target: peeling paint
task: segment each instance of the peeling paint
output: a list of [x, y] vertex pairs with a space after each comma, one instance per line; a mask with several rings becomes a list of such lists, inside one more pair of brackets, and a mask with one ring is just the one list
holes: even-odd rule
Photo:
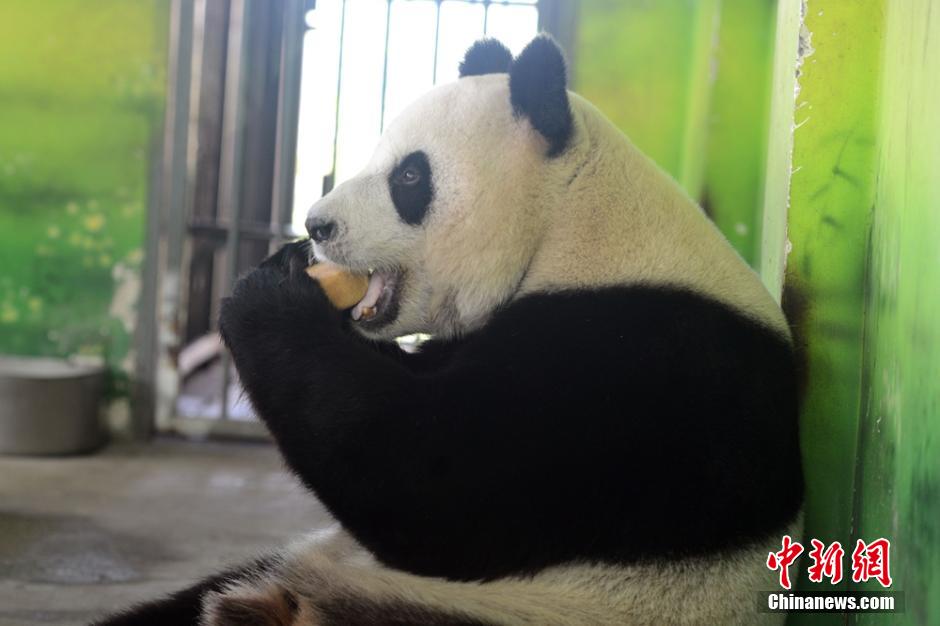
[[794, 100], [798, 99], [800, 92], [800, 85], [799, 81], [802, 71], [802, 67], [806, 59], [814, 54], [815, 50], [812, 44], [812, 33], [809, 29], [806, 23], [806, 18], [808, 10], [808, 0], [803, 0], [801, 4], [798, 41], [797, 48], [797, 54], [795, 66], [795, 74], [796, 80], [794, 90]]
[[141, 284], [139, 270], [122, 263], [116, 263], [112, 269], [112, 277], [114, 281], [114, 288], [108, 315], [121, 323], [125, 331], [132, 333], [135, 327], [137, 316], [137, 304], [139, 300]]
[[180, 381], [175, 356], [181, 342], [177, 325], [175, 305], [177, 301], [181, 283], [179, 274], [173, 271], [167, 271], [162, 278], [162, 290], [158, 320], [159, 327], [157, 335], [158, 339], [156, 371], [156, 396], [155, 419], [157, 428], [169, 429], [174, 414], [176, 398], [178, 394]]

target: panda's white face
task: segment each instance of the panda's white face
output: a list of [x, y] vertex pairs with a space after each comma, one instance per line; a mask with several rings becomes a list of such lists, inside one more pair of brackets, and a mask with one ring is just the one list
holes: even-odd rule
[[[386, 131], [367, 167], [311, 207], [307, 223], [316, 256], [361, 272], [372, 271], [369, 292], [353, 312], [356, 328], [366, 336], [383, 339], [422, 331], [447, 338], [478, 328], [504, 303], [528, 293], [640, 283], [683, 287], [726, 303], [788, 334], [781, 310], [759, 280], [683, 190], [642, 153], [594, 107], [565, 89], [565, 67], [561, 51], [548, 37], [537, 37], [515, 58], [498, 42], [483, 39], [468, 50], [458, 82], [435, 88], [406, 109]], [[364, 307], [374, 308], [375, 316], [358, 316]]]
[[[498, 305], [510, 297], [533, 253], [539, 228], [531, 210], [537, 171], [546, 162], [546, 141], [522, 118], [513, 114], [507, 73], [466, 77], [434, 89], [406, 109], [387, 129], [369, 163], [359, 174], [338, 186], [310, 209], [307, 221], [316, 257], [372, 274], [369, 293], [352, 313], [356, 328], [369, 337], [387, 338], [418, 332], [449, 336], [479, 326]], [[367, 319], [360, 314], [364, 306], [374, 306], [375, 315]]]

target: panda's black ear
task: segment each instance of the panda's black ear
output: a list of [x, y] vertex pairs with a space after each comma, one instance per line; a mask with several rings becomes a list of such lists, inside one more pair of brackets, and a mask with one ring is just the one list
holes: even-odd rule
[[507, 73], [512, 62], [512, 54], [501, 42], [492, 38], [485, 38], [477, 41], [468, 49], [463, 60], [459, 66], [459, 77], [473, 76], [496, 73]]
[[571, 136], [573, 123], [566, 87], [566, 67], [562, 51], [550, 36], [543, 34], [533, 39], [514, 61], [510, 70], [510, 95], [513, 108], [516, 114], [528, 117], [533, 127], [549, 141], [549, 157], [558, 155], [565, 149]]

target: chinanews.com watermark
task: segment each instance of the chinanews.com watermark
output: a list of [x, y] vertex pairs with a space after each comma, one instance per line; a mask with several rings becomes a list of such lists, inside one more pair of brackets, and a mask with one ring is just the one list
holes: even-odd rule
[[[806, 552], [803, 545], [784, 534], [779, 552], [769, 552], [766, 564], [770, 570], [778, 572], [778, 580], [781, 590], [762, 592], [759, 600], [762, 612], [873, 612], [900, 613], [904, 611], [903, 592], [889, 591], [893, 582], [890, 569], [891, 545], [889, 539], [879, 538], [869, 542], [858, 539], [849, 559], [851, 572], [844, 572], [845, 550], [838, 541], [828, 544], [814, 538], [810, 542], [811, 549]], [[808, 579], [814, 586], [807, 589], [794, 590], [790, 569], [804, 553], [809, 560]], [[876, 581], [885, 591], [816, 589], [815, 585], [837, 585], [845, 579], [857, 584]]]

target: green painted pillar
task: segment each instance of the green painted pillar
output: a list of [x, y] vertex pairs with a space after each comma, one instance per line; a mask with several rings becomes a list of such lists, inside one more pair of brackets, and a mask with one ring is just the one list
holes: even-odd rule
[[804, 332], [809, 351], [810, 386], [803, 413], [802, 439], [807, 476], [806, 537], [817, 537], [827, 542], [837, 540], [849, 545], [861, 380], [862, 331], [867, 247], [875, 190], [876, 145], [884, 7], [883, 0], [844, 1], [826, 0], [808, 6], [802, 28], [799, 94], [795, 101], [792, 162], [789, 199], [789, 240], [792, 247], [787, 264], [788, 280], [804, 292], [809, 306]]
[[[907, 608], [902, 614], [791, 615], [790, 624], [940, 624], [940, 435], [940, 176], [940, 126], [936, 108], [940, 100], [940, 14], [927, 0], [903, 4], [872, 0], [853, 2], [816, 0], [807, 4], [780, 6], [761, 266], [766, 281], [772, 286], [781, 282], [785, 265], [787, 281], [802, 290], [809, 304], [803, 331], [809, 350], [809, 389], [803, 414], [802, 435], [807, 482], [805, 544], [813, 537], [829, 542], [839, 540], [847, 550], [845, 588], [850, 587], [851, 553], [857, 539], [889, 538], [892, 542], [893, 591], [903, 591]], [[824, 589], [807, 581], [804, 562], [800, 586], [805, 589]]]
[[882, 535], [892, 540], [893, 588], [905, 593], [906, 611], [899, 615], [856, 615], [856, 623], [868, 625], [940, 625], [940, 9], [932, 0], [916, 0], [905, 3], [888, 3], [886, 14], [878, 156], [865, 307], [863, 364], [855, 498], [855, 535], [868, 540]]
[[[768, 192], [784, 193], [788, 214], [779, 195], [767, 197], [761, 271], [770, 286], [780, 282], [786, 248], [791, 248], [786, 261], [787, 281], [804, 293], [809, 308], [801, 331], [808, 346], [808, 375], [810, 382], [802, 417], [802, 444], [807, 482], [804, 545], [814, 536], [827, 543], [838, 540], [845, 546], [850, 545], [861, 376], [863, 317], [867, 244], [875, 192], [876, 142], [884, 7], [883, 0], [840, 1], [822, 0], [803, 5], [805, 13], [801, 17], [798, 3], [780, 7], [774, 89], [775, 104], [771, 159]], [[793, 624], [837, 624], [845, 620], [841, 615], [791, 615]], [[799, 584], [807, 589], [814, 586], [806, 581], [805, 559]], [[787, 164], [787, 148], [793, 151]], [[780, 236], [790, 239], [787, 247]]]

